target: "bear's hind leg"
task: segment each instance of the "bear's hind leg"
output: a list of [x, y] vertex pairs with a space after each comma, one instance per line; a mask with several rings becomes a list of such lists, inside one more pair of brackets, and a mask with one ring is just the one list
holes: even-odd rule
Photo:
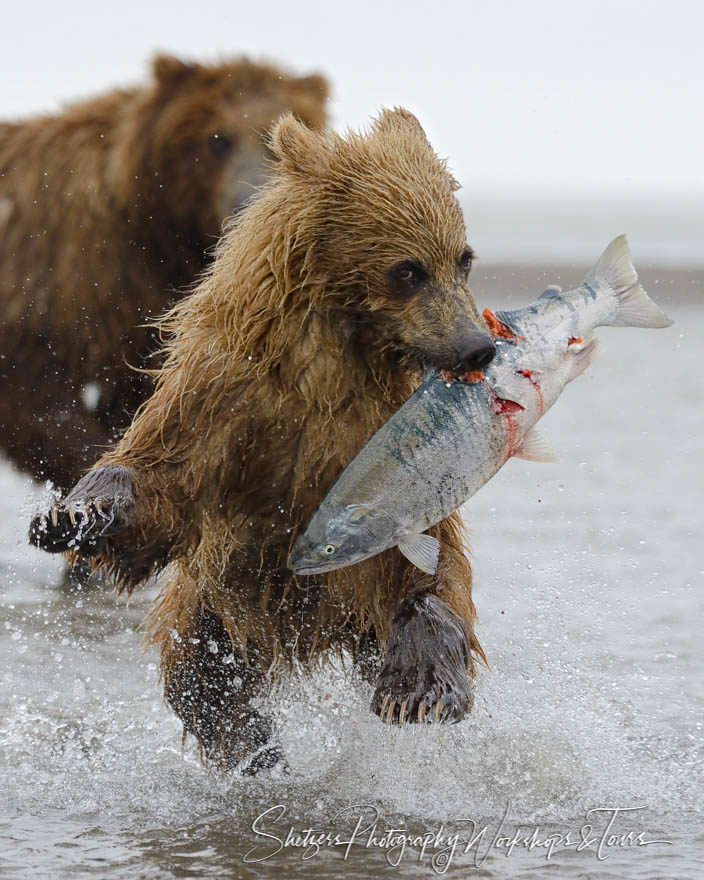
[[162, 670], [166, 700], [183, 722], [185, 731], [197, 737], [204, 759], [222, 769], [231, 770], [239, 765], [243, 774], [251, 775], [274, 766], [282, 760], [282, 750], [272, 743], [273, 722], [251, 705], [251, 700], [262, 693], [265, 683], [265, 668], [257, 660], [256, 650], [250, 648], [247, 664], [234, 646], [219, 616], [204, 608], [200, 608], [184, 633], [172, 629], [158, 637], [162, 648]]

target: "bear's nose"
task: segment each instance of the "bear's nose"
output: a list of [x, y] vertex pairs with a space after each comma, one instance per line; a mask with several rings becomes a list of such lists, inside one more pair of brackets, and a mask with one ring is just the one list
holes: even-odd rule
[[496, 349], [493, 337], [482, 331], [473, 329], [466, 332], [456, 347], [458, 365], [455, 369], [459, 372], [469, 372], [482, 369], [490, 364], [496, 353]]

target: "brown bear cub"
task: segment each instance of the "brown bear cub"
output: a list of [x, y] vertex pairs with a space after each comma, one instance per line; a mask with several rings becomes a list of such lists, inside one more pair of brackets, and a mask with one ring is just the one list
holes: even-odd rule
[[151, 317], [163, 314], [176, 298], [177, 289], [192, 284], [205, 265], [226, 216], [243, 206], [273, 165], [265, 136], [283, 112], [290, 111], [313, 128], [325, 125], [326, 82], [319, 76], [292, 77], [273, 67], [243, 60], [212, 66], [184, 63], [174, 57], [158, 56], [153, 63], [153, 81], [145, 87], [118, 91], [74, 105], [59, 115], [0, 125], [0, 356], [0, 448], [20, 468], [68, 489], [128, 424], [133, 413], [154, 387], [150, 380], [130, 367], [145, 365], [145, 358], [157, 348], [154, 329], [144, 326]]
[[29, 540], [52, 552], [73, 549], [108, 567], [121, 587], [130, 590], [170, 563], [168, 580], [149, 618], [150, 635], [159, 649], [166, 698], [212, 762], [228, 768], [243, 760], [248, 773], [275, 763], [280, 754], [269, 742], [272, 726], [249, 702], [265, 692], [267, 673], [294, 659], [310, 666], [327, 651], [347, 651], [375, 685], [372, 707], [386, 722], [458, 721], [471, 706], [474, 661], [483, 654], [475, 637], [470, 566], [464, 551], [460, 518], [451, 516], [432, 530], [442, 545], [437, 575], [421, 574], [395, 548], [355, 566], [318, 576], [298, 578], [286, 566], [292, 543], [336, 477], [371, 435], [419, 385], [421, 363], [467, 372], [489, 363], [495, 350], [467, 286], [472, 258], [453, 179], [412, 114], [400, 109], [383, 112], [366, 135], [314, 132], [288, 115], [274, 129], [271, 145], [280, 160], [275, 178], [232, 224], [218, 246], [215, 261], [193, 294], [177, 304], [160, 325], [167, 347], [155, 390], [119, 443], [80, 481], [63, 503], [33, 520]]

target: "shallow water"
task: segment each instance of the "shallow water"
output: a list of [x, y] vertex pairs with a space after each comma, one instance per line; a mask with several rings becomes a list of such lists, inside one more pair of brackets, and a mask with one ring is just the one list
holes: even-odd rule
[[[141, 652], [138, 628], [153, 589], [126, 602], [100, 590], [70, 596], [57, 587], [59, 563], [24, 545], [27, 522], [39, 492], [4, 464], [0, 470], [0, 767], [0, 877], [348, 877], [407, 876], [606, 878], [699, 878], [704, 875], [703, 778], [704, 646], [700, 637], [703, 607], [701, 414], [704, 403], [699, 335], [702, 276], [667, 273], [645, 277], [648, 289], [677, 321], [669, 331], [603, 330], [606, 353], [585, 376], [572, 383], [541, 428], [563, 457], [557, 466], [512, 461], [465, 507], [472, 538], [481, 639], [491, 666], [479, 676], [475, 711], [467, 721], [451, 728], [389, 729], [368, 713], [369, 691], [344, 669], [329, 667], [312, 679], [285, 681], [271, 700], [291, 770], [289, 777], [276, 771], [252, 780], [220, 777], [202, 768], [191, 742], [182, 749], [180, 726], [161, 703], [154, 655]], [[290, 827], [327, 829], [349, 838], [358, 816], [370, 821], [372, 807], [380, 812], [375, 843], [361, 833], [353, 846], [290, 847], [274, 852]], [[486, 303], [506, 305], [509, 286], [522, 302], [534, 296], [544, 273], [512, 269], [478, 278]], [[467, 820], [474, 819], [480, 838], [471, 852], [449, 841], [401, 850], [384, 844], [383, 828], [470, 836]], [[598, 843], [608, 815], [585, 812], [603, 807], [643, 808], [615, 818], [613, 833], [643, 832], [643, 839], [668, 841], [645, 846]], [[493, 839], [513, 836], [519, 822], [535, 844], [530, 848]], [[256, 834], [252, 822], [279, 804], [286, 813], [263, 815]], [[562, 281], [579, 280], [580, 270], [569, 270]]]

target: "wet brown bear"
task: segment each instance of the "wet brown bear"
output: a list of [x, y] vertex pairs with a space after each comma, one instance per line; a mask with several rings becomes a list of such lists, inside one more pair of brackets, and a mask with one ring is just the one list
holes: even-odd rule
[[145, 356], [156, 348], [153, 331], [142, 326], [150, 317], [162, 314], [174, 300], [175, 290], [194, 282], [220, 232], [223, 218], [242, 206], [268, 171], [270, 154], [263, 136], [287, 109], [313, 127], [324, 125], [326, 85], [321, 76], [291, 77], [276, 68], [240, 60], [215, 66], [184, 63], [172, 57], [156, 57], [153, 82], [146, 87], [118, 91], [72, 106], [64, 114], [0, 126], [0, 383], [0, 446], [15, 464], [38, 477], [68, 488], [128, 423], [138, 404], [150, 394], [153, 384], [129, 366], [143, 366]]
[[170, 576], [149, 619], [154, 642], [159, 646], [166, 698], [213, 762], [229, 767], [259, 749], [247, 767], [252, 771], [277, 761], [268, 721], [251, 708], [249, 700], [263, 691], [267, 669], [294, 657], [308, 665], [328, 649], [347, 649], [376, 684], [372, 706], [386, 721], [459, 720], [471, 705], [470, 677], [480, 648], [474, 636], [470, 565], [464, 552], [459, 517], [450, 517], [432, 530], [442, 543], [438, 574], [424, 576], [394, 549], [355, 566], [300, 580], [285, 565], [293, 541], [341, 470], [376, 429], [417, 387], [423, 360], [449, 369], [474, 369], [490, 362], [494, 349], [466, 283], [472, 258], [452, 177], [431, 148], [416, 118], [404, 110], [384, 111], [367, 135], [316, 133], [286, 116], [274, 130], [272, 147], [281, 160], [275, 179], [232, 225], [218, 247], [215, 263], [192, 295], [176, 305], [161, 327], [168, 341], [155, 392], [140, 411], [122, 440], [82, 479], [63, 503], [32, 522], [30, 540], [50, 551], [77, 548], [111, 569], [121, 586], [130, 590], [171, 561]]

